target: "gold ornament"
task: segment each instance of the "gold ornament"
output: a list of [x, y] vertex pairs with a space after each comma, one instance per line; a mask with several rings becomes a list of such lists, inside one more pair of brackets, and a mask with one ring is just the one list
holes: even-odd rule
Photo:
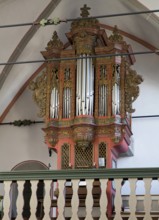
[[36, 78], [35, 82], [33, 81], [30, 83], [29, 88], [29, 89], [33, 91], [33, 98], [34, 100], [37, 104], [40, 109], [39, 113], [38, 114], [39, 117], [44, 117], [46, 113], [46, 106], [47, 86], [46, 72], [44, 70], [41, 75]]
[[143, 82], [142, 76], [141, 78], [140, 74], [139, 76], [136, 71], [129, 68], [128, 73], [127, 71], [125, 78], [126, 76], [125, 81], [125, 108], [126, 112], [131, 113], [132, 113], [136, 110], [132, 108], [132, 103], [136, 100], [139, 95], [139, 86], [137, 86]]

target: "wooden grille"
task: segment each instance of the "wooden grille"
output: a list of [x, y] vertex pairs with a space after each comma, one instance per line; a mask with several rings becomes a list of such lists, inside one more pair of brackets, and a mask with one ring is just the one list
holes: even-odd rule
[[75, 168], [80, 169], [91, 168], [93, 163], [93, 146], [91, 145], [88, 147], [84, 148], [80, 147], [77, 145], [75, 147]]
[[104, 160], [104, 164], [105, 164], [104, 166], [100, 165], [100, 160], [99, 162], [99, 166], [102, 167], [106, 167], [106, 145], [104, 142], [101, 142], [99, 145], [99, 149], [98, 154], [99, 160], [102, 159]]
[[62, 160], [62, 169], [69, 169], [69, 145], [68, 144], [64, 144], [62, 147], [62, 156], [61, 154], [62, 158], [61, 156]]

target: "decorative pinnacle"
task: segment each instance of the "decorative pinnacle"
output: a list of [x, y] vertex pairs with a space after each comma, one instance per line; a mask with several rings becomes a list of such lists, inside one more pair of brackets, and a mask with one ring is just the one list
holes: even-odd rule
[[80, 13], [81, 16], [86, 18], [86, 16], [87, 18], [89, 14], [88, 10], [92, 9], [89, 7], [88, 8], [86, 4], [84, 4], [83, 8], [79, 8], [81, 9], [81, 15]]
[[115, 35], [119, 35], [119, 31], [117, 25], [115, 25], [113, 31], [114, 36]]
[[115, 25], [113, 30], [113, 34], [108, 38], [113, 42], [119, 42], [123, 41], [123, 39], [122, 35], [119, 34], [119, 31], [117, 25]]
[[47, 50], [54, 48], [57, 48], [62, 49], [63, 48], [63, 44], [59, 38], [56, 31], [54, 31], [52, 38], [48, 43], [46, 49]]

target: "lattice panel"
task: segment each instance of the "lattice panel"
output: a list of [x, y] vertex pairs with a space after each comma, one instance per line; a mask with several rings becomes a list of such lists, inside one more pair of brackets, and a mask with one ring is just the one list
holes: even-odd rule
[[69, 145], [68, 144], [64, 144], [62, 147], [62, 154], [61, 152], [62, 156], [61, 154], [62, 161], [62, 165], [61, 163], [62, 169], [69, 169]]
[[77, 145], [76, 144], [75, 151], [75, 168], [79, 169], [86, 168], [91, 168], [93, 163], [93, 146], [91, 145], [88, 147], [84, 148], [80, 147]]
[[99, 159], [102, 158], [103, 158], [105, 163], [105, 168], [106, 166], [106, 144], [103, 142], [99, 144], [99, 150], [98, 155]]

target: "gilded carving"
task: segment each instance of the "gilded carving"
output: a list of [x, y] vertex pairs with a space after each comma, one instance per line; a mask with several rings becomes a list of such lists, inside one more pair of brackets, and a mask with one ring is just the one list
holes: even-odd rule
[[107, 126], [100, 126], [102, 127], [97, 127], [96, 130], [96, 135], [105, 135], [111, 137], [112, 136], [114, 132], [114, 128], [110, 126], [109, 127]]
[[80, 32], [79, 32], [77, 36], [74, 37], [74, 44], [75, 50], [77, 55], [86, 54], [90, 54], [94, 53], [94, 46], [96, 38], [96, 36], [92, 36], [88, 34], [86, 33], [88, 32], [82, 31]]
[[71, 74], [71, 70], [68, 66], [66, 69], [65, 67], [64, 76], [64, 87], [67, 88], [71, 88], [72, 86]]
[[89, 15], [88, 9], [89, 10], [92, 8], [88, 7], [85, 3], [82, 9], [81, 7], [81, 14], [79, 14], [83, 17], [88, 17]]
[[33, 98], [34, 100], [37, 104], [40, 109], [38, 115], [40, 117], [44, 117], [46, 113], [46, 105], [47, 89], [47, 84], [46, 71], [43, 71], [41, 75], [36, 78], [36, 80], [31, 82], [29, 86], [29, 89], [33, 91]]
[[78, 146], [85, 147], [83, 146], [88, 147], [93, 140], [94, 136], [94, 127], [88, 125], [86, 126], [81, 126], [79, 125], [78, 127], [74, 127], [73, 130], [73, 137], [75, 142], [78, 143]]
[[63, 44], [59, 38], [56, 31], [54, 31], [52, 38], [48, 43], [46, 48], [45, 48], [47, 51], [52, 49], [53, 48], [62, 49], [63, 48]]
[[58, 68], [53, 68], [52, 71], [51, 78], [52, 76], [51, 83], [51, 88], [52, 90], [55, 86], [56, 89], [58, 89], [59, 79], [58, 72]]
[[71, 128], [64, 128], [60, 130], [59, 131], [59, 139], [64, 138], [72, 138], [72, 132]]
[[45, 132], [45, 141], [49, 143], [52, 147], [55, 147], [56, 143], [57, 145], [58, 139], [58, 129], [56, 128], [49, 127], [41, 129]]
[[110, 126], [106, 125], [108, 126], [97, 127], [96, 130], [96, 135], [99, 136], [106, 136], [111, 139], [114, 143], [116, 143], [120, 142], [122, 137], [124, 133], [124, 131], [123, 126], [115, 125], [115, 124]]
[[125, 108], [126, 112], [131, 113], [132, 113], [136, 110], [132, 108], [132, 103], [136, 100], [139, 95], [139, 86], [137, 86], [143, 82], [142, 76], [141, 78], [140, 74], [139, 76], [136, 71], [129, 68], [126, 74], [125, 79]]
[[99, 85], [107, 85], [108, 83], [107, 76], [107, 72], [106, 65], [101, 65], [100, 68], [100, 72], [99, 81]]
[[81, 8], [81, 16], [86, 19], [80, 20], [75, 20], [71, 25], [71, 31], [73, 34], [73, 45], [75, 49], [77, 55], [86, 54], [90, 54], [94, 53], [94, 49], [96, 40], [96, 36], [98, 32], [99, 28], [99, 23], [97, 19], [87, 19], [87, 18], [89, 14], [88, 10], [90, 9], [85, 4], [83, 8]]
[[123, 40], [122, 34], [121, 36], [119, 33], [119, 31], [117, 26], [115, 25], [113, 30], [113, 34], [109, 37], [109, 40], [112, 42], [122, 42]]

